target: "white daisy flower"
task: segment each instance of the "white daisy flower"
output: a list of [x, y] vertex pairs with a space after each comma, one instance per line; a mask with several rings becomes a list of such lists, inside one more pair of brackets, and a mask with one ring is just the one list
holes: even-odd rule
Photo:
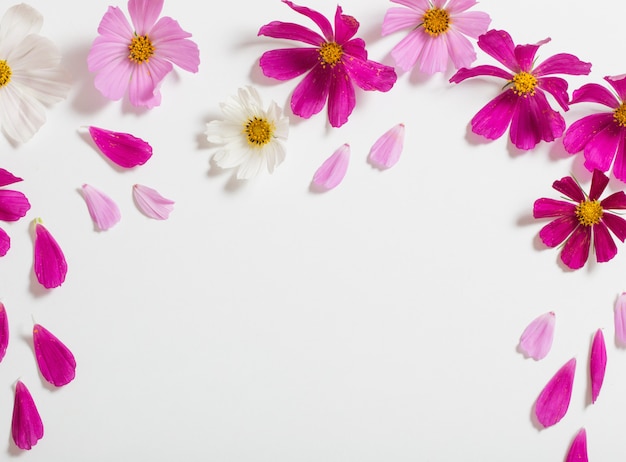
[[46, 121], [45, 107], [65, 98], [70, 88], [69, 75], [60, 67], [61, 55], [57, 47], [49, 40], [39, 35], [43, 22], [43, 17], [38, 11], [25, 4], [19, 4], [8, 9], [0, 22], [0, 124], [4, 133], [11, 139], [17, 142], [27, 142]]
[[261, 98], [253, 87], [248, 86], [239, 89], [236, 97], [231, 97], [227, 102], [219, 104], [225, 120], [210, 121], [207, 125], [205, 133], [209, 142], [224, 145], [214, 156], [213, 160], [222, 168], [231, 168], [238, 167], [237, 174], [237, 179], [248, 179], [254, 177], [262, 170], [266, 168], [271, 173], [284, 160], [286, 152], [283, 142], [287, 139], [290, 119], [282, 114], [282, 110], [273, 100], [267, 110], [263, 110]]

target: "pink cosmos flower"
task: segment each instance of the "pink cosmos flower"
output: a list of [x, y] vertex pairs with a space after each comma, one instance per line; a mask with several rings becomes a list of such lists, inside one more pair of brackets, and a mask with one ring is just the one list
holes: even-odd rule
[[560, 113], [551, 108], [546, 97], [546, 92], [551, 94], [564, 111], [568, 110], [568, 84], [563, 78], [551, 76], [555, 74], [585, 75], [590, 72], [591, 64], [583, 62], [573, 55], [561, 53], [548, 58], [535, 67], [535, 55], [540, 46], [546, 43], [551, 39], [546, 39], [534, 45], [515, 45], [507, 31], [491, 30], [479, 37], [478, 46], [508, 69], [503, 69], [489, 65], [460, 69], [449, 81], [453, 83], [459, 83], [469, 78], [486, 75], [500, 78], [506, 81], [505, 90], [480, 110], [471, 120], [472, 131], [488, 139], [499, 139], [510, 125], [510, 140], [518, 149], [527, 150], [534, 148], [541, 140], [548, 142], [554, 141], [563, 134], [566, 124]]
[[620, 295], [617, 300], [614, 309], [614, 314], [615, 336], [617, 344], [622, 347], [626, 347], [626, 292]]
[[99, 230], [107, 230], [119, 222], [121, 218], [121, 213], [116, 203], [106, 194], [92, 186], [84, 183], [82, 187], [83, 196], [87, 206], [90, 215]]
[[29, 450], [43, 437], [44, 429], [42, 421], [33, 399], [28, 389], [22, 382], [18, 380], [15, 387], [15, 395], [12, 419], [12, 437], [14, 442], [18, 448]]
[[399, 161], [402, 151], [404, 142], [405, 128], [404, 124], [401, 123], [396, 125], [383, 134], [374, 144], [370, 150], [369, 156], [369, 160], [371, 164], [381, 169], [386, 169], [392, 167]]
[[588, 196], [573, 178], [568, 176], [554, 182], [552, 187], [569, 198], [571, 202], [546, 198], [539, 199], [534, 203], [533, 214], [534, 218], [556, 218], [541, 229], [539, 236], [546, 246], [555, 247], [566, 241], [560, 254], [562, 262], [572, 269], [579, 269], [587, 262], [592, 239], [597, 262], [607, 262], [617, 254], [617, 249], [609, 230], [623, 243], [626, 238], [626, 219], [607, 211], [613, 209], [626, 209], [626, 194], [622, 191], [614, 193], [600, 201], [599, 199], [609, 182], [609, 178], [596, 168], [593, 173], [590, 191]]
[[41, 373], [45, 380], [57, 387], [65, 385], [72, 381], [75, 377], [76, 361], [71, 351], [56, 337], [49, 331], [39, 324], [35, 324], [33, 328], [33, 343], [37, 364]]
[[324, 162], [315, 173], [312, 183], [319, 190], [324, 191], [332, 189], [339, 185], [345, 176], [349, 164], [350, 152], [350, 146], [347, 144], [343, 144], [327, 159]]
[[571, 103], [589, 102], [601, 104], [612, 110], [586, 116], [571, 124], [565, 133], [563, 140], [564, 147], [571, 154], [584, 151], [585, 161], [584, 165], [590, 171], [598, 169], [604, 172], [608, 171], [613, 163], [613, 172], [616, 178], [626, 183], [626, 76], [620, 76], [612, 77], [608, 76], [604, 78], [614, 90], [615, 94], [606, 88], [594, 83], [588, 84], [573, 92]]
[[88, 129], [91, 137], [98, 148], [107, 158], [116, 164], [124, 168], [130, 168], [144, 164], [149, 160], [153, 153], [151, 145], [145, 141], [130, 134], [126, 133], [112, 131], [90, 126]]
[[173, 69], [173, 64], [189, 72], [197, 72], [199, 65], [199, 51], [197, 45], [188, 38], [192, 35], [183, 30], [175, 20], [169, 17], [159, 18], [164, 0], [129, 0], [128, 5], [132, 26], [128, 22], [122, 11], [116, 7], [109, 7], [98, 27], [99, 35], [94, 41], [87, 60], [89, 70], [96, 73], [94, 85], [106, 97], [113, 100], [120, 100], [128, 90], [131, 105], [150, 108], [160, 105], [161, 99], [159, 88], [166, 75]]
[[603, 335], [602, 330], [598, 329], [594, 335], [592, 343], [589, 368], [591, 380], [592, 403], [595, 403], [599, 395], [604, 379], [607, 361], [607, 356], [606, 347]]
[[548, 312], [534, 319], [524, 330], [520, 338], [519, 347], [525, 356], [538, 360], [542, 359], [547, 355], [551, 348], [553, 342], [555, 326], [555, 316], [554, 312]]
[[8, 318], [6, 312], [4, 304], [0, 301], [0, 362], [4, 358], [8, 346], [9, 338], [9, 331]]
[[571, 444], [566, 458], [566, 462], [588, 462], [587, 441], [585, 428], [581, 428], [575, 437]]
[[58, 287], [64, 282], [67, 271], [67, 264], [63, 253], [58, 243], [44, 225], [42, 224], [40, 219], [35, 219], [35, 226], [34, 263], [34, 271], [38, 281], [41, 285], [48, 289]]
[[409, 8], [390, 8], [385, 15], [382, 27], [382, 35], [384, 36], [402, 29], [410, 28], [409, 33], [393, 48], [391, 53], [397, 65], [404, 71], [408, 71], [419, 61], [421, 71], [428, 74], [444, 72], [447, 68], [450, 59], [455, 69], [470, 65], [477, 58], [472, 44], [465, 36], [475, 39], [486, 32], [491, 21], [490, 16], [482, 12], [467, 12], [470, 8], [478, 3], [474, 0], [390, 0]]
[[142, 213], [151, 218], [159, 220], [163, 220], [167, 219], [172, 211], [173, 211], [175, 202], [162, 196], [159, 192], [152, 188], [138, 184], [133, 185], [133, 195], [135, 202]]
[[563, 418], [567, 411], [570, 403], [576, 364], [576, 359], [572, 358], [557, 371], [541, 392], [535, 404], [535, 414], [539, 423], [545, 427], [551, 426], [557, 423]]
[[304, 42], [312, 47], [279, 49], [265, 52], [260, 59], [260, 65], [265, 75], [279, 80], [289, 80], [309, 72], [297, 86], [291, 98], [291, 108], [294, 114], [306, 119], [321, 111], [328, 98], [328, 118], [332, 127], [339, 127], [346, 123], [356, 104], [354, 83], [363, 90], [389, 91], [393, 86], [397, 78], [393, 68], [367, 59], [367, 53], [364, 40], [354, 37], [359, 27], [359, 23], [354, 17], [342, 14], [341, 6], [337, 6], [334, 22], [335, 31], [327, 18], [314, 10], [296, 5], [288, 0], [281, 0], [295, 11], [311, 19], [322, 30], [322, 35], [308, 28], [297, 24], [274, 21], [260, 28], [258, 35]]

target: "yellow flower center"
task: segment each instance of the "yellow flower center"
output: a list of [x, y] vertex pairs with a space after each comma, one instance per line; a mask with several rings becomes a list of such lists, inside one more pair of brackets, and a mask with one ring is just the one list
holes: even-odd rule
[[11, 69], [5, 60], [0, 60], [0, 87], [2, 87], [6, 85], [10, 82], [12, 73]]
[[580, 224], [584, 226], [591, 226], [599, 223], [603, 215], [603, 208], [598, 200], [589, 201], [591, 200], [586, 200], [579, 203], [576, 207], [575, 213], [577, 217]]
[[341, 46], [335, 42], [327, 42], [322, 44], [319, 50], [319, 54], [323, 65], [327, 64], [333, 66], [340, 61], [343, 54], [343, 50]]
[[129, 54], [128, 58], [132, 61], [139, 64], [149, 61], [149, 59], [154, 53], [155, 49], [151, 41], [147, 35], [141, 36], [136, 36], [133, 37], [129, 46]]
[[530, 73], [522, 71], [515, 75], [512, 81], [513, 85], [513, 91], [519, 96], [534, 96], [535, 92], [535, 88], [538, 82], [535, 76]]
[[615, 121], [618, 125], [622, 127], [626, 126], [626, 103], [622, 103], [614, 112], [613, 117]]
[[271, 141], [275, 128], [274, 124], [263, 118], [259, 118], [255, 116], [247, 121], [244, 127], [244, 132], [247, 138], [248, 144], [252, 146], [261, 147], [267, 144]]
[[448, 30], [450, 23], [450, 18], [449, 13], [444, 9], [432, 8], [426, 11], [422, 19], [422, 24], [426, 33], [434, 37], [446, 32]]

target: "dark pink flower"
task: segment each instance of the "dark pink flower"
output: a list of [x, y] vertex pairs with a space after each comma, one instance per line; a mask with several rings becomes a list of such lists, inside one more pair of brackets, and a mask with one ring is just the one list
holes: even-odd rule
[[317, 11], [296, 5], [288, 0], [281, 0], [295, 11], [309, 18], [320, 28], [322, 35], [306, 27], [297, 24], [274, 21], [261, 27], [257, 35], [303, 42], [310, 47], [279, 49], [265, 52], [260, 59], [260, 65], [265, 75], [279, 80], [289, 80], [309, 72], [297, 86], [291, 98], [291, 108], [294, 114], [306, 119], [320, 112], [328, 99], [328, 117], [332, 127], [338, 127], [346, 123], [356, 104], [354, 84], [364, 90], [390, 91], [397, 78], [393, 68], [368, 59], [364, 40], [354, 37], [360, 25], [354, 17], [342, 14], [341, 6], [337, 6], [334, 22], [335, 27], [334, 32], [330, 21]]
[[585, 75], [590, 73], [591, 64], [583, 62], [571, 54], [558, 54], [548, 58], [535, 66], [535, 55], [540, 46], [546, 43], [551, 39], [546, 39], [534, 45], [515, 45], [509, 34], [501, 30], [490, 30], [479, 37], [478, 44], [480, 48], [507, 68], [503, 69], [489, 65], [485, 65], [460, 69], [449, 81], [453, 83], [459, 83], [469, 78], [486, 75], [506, 80], [505, 90], [480, 110], [471, 120], [472, 131], [488, 139], [496, 139], [502, 136], [510, 125], [510, 141], [518, 148], [524, 150], [532, 149], [541, 141], [552, 142], [563, 134], [566, 124], [560, 113], [551, 108], [545, 93], [551, 94], [564, 111], [568, 110], [568, 84], [563, 78], [551, 76], [555, 74]]
[[75, 377], [76, 362], [72, 353], [61, 341], [45, 328], [39, 324], [35, 324], [33, 328], [33, 342], [36, 359], [40, 371], [45, 380], [58, 387], [65, 385], [72, 381]]
[[19, 379], [16, 383], [14, 405], [12, 419], [12, 438], [18, 448], [29, 450], [43, 437], [44, 429], [42, 421], [32, 397], [28, 389]]
[[599, 395], [604, 379], [607, 361], [607, 355], [605, 341], [601, 329], [598, 329], [595, 334], [592, 341], [590, 360], [589, 366], [591, 382], [592, 403], [595, 403]]
[[4, 358], [8, 346], [9, 338], [9, 329], [8, 320], [4, 304], [0, 301], [0, 361]]
[[581, 428], [575, 437], [571, 444], [566, 458], [566, 462], [588, 462], [587, 443], [586, 432], [584, 428]]
[[35, 222], [34, 264], [34, 271], [38, 281], [42, 285], [46, 288], [54, 288], [59, 286], [64, 282], [67, 271], [67, 264], [63, 253], [58, 243], [38, 218]]
[[604, 78], [614, 90], [615, 94], [606, 88], [595, 83], [587, 84], [573, 92], [571, 103], [589, 102], [601, 104], [612, 110], [597, 113], [583, 117], [569, 126], [564, 135], [563, 144], [566, 150], [570, 153], [584, 152], [585, 161], [584, 165], [590, 171], [597, 169], [607, 173], [613, 163], [614, 176], [621, 181], [626, 183], [626, 76], [620, 76], [612, 77], [608, 76]]
[[539, 423], [545, 427], [551, 426], [557, 423], [563, 418], [567, 411], [570, 403], [576, 364], [575, 358], [572, 358], [556, 372], [541, 392], [535, 404], [535, 414]]
[[150, 144], [145, 141], [130, 134], [112, 131], [91, 126], [89, 126], [89, 132], [94, 142], [101, 152], [109, 159], [116, 164], [124, 168], [131, 168], [136, 166], [145, 164], [152, 155], [152, 148]]
[[571, 202], [546, 198], [539, 199], [534, 203], [533, 214], [535, 218], [557, 217], [541, 229], [539, 235], [544, 244], [550, 247], [556, 247], [565, 241], [561, 254], [561, 259], [570, 269], [580, 269], [588, 259], [592, 238], [597, 262], [607, 262], [617, 254], [617, 249], [609, 230], [623, 243], [626, 238], [626, 219], [607, 211], [613, 209], [626, 209], [626, 196], [622, 190], [612, 194], [600, 201], [599, 199], [609, 182], [609, 178], [596, 168], [593, 173], [590, 191], [588, 196], [573, 178], [568, 176], [554, 182], [552, 187], [569, 198]]

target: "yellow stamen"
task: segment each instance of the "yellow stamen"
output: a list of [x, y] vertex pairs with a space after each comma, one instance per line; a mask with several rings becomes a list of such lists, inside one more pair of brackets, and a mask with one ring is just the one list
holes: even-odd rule
[[614, 112], [613, 117], [617, 124], [622, 127], [626, 126], [626, 103], [622, 103]]
[[319, 55], [323, 65], [327, 64], [333, 66], [340, 61], [343, 54], [343, 50], [341, 46], [335, 42], [327, 42], [322, 44], [319, 50]]
[[446, 32], [448, 30], [450, 23], [450, 18], [449, 13], [444, 9], [432, 8], [426, 11], [422, 19], [422, 24], [425, 32], [434, 37]]
[[12, 73], [11, 68], [10, 68], [5, 60], [0, 60], [0, 87], [2, 87], [6, 85], [10, 82]]
[[538, 82], [535, 76], [530, 73], [522, 71], [515, 75], [512, 81], [513, 85], [513, 90], [518, 96], [522, 96], [526, 97], [529, 95], [534, 96], [535, 92], [535, 88]]
[[155, 49], [151, 41], [147, 35], [141, 36], [136, 36], [133, 37], [129, 46], [129, 54], [128, 58], [132, 61], [139, 64], [149, 61], [149, 59], [154, 53]]
[[584, 226], [591, 226], [599, 223], [603, 215], [603, 208], [598, 200], [589, 201], [591, 200], [586, 200], [579, 203], [576, 207], [575, 213], [577, 217], [580, 224]]
[[244, 127], [244, 132], [247, 138], [248, 144], [252, 146], [261, 147], [269, 143], [272, 139], [275, 128], [274, 124], [263, 118], [259, 118], [255, 116], [247, 121]]

